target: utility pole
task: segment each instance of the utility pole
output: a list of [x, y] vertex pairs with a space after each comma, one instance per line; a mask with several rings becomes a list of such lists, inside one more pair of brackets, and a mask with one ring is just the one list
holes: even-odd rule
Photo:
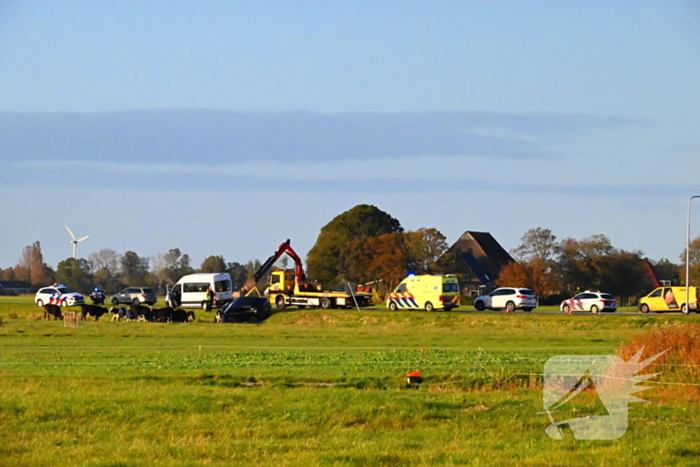
[[[686, 248], [686, 277], [685, 283], [686, 293], [685, 304], [686, 308], [685, 312], [686, 314], [690, 313], [689, 292], [689, 262], [690, 256], [689, 252], [690, 238], [690, 222], [691, 204], [692, 200], [696, 198], [700, 198], [700, 195], [695, 195], [690, 197], [688, 201], [687, 216], [687, 225]], [[700, 311], [696, 309], [696, 312]]]

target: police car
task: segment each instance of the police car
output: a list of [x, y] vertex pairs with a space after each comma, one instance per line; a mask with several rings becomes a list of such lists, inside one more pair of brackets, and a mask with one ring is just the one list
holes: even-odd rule
[[617, 308], [617, 304], [616, 300], [611, 294], [594, 291], [585, 291], [569, 299], [563, 301], [560, 306], [561, 311], [565, 313], [571, 313], [575, 311], [589, 311], [593, 313], [604, 312], [615, 312]]
[[61, 307], [78, 305], [84, 303], [84, 296], [62, 285], [57, 285], [39, 289], [35, 296], [35, 303], [40, 307], [49, 304], [57, 305]]

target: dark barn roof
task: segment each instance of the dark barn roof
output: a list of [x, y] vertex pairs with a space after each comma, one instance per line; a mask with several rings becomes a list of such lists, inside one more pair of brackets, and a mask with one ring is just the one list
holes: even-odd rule
[[459, 251], [462, 258], [479, 280], [484, 284], [492, 282], [498, 277], [502, 268], [515, 261], [510, 255], [495, 239], [489, 232], [482, 232], [466, 231], [448, 250], [446, 254]]

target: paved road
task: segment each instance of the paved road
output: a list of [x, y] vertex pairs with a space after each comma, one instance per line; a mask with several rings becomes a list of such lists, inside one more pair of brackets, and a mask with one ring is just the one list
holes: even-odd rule
[[[636, 316], [645, 316], [645, 315], [636, 311], [629, 311], [609, 313], [601, 313], [595, 314], [584, 311], [582, 312], [573, 312], [574, 315], [604, 316], [611, 315]], [[553, 315], [566, 315], [560, 311], [533, 311], [526, 313], [519, 310], [515, 312], [518, 314], [530, 314]], [[496, 311], [486, 310], [482, 311], [470, 310], [453, 310], [459, 312], [473, 314], [506, 314], [502, 311]], [[647, 315], [669, 315], [684, 316], [681, 312], [671, 312], [669, 313], [650, 313]]]

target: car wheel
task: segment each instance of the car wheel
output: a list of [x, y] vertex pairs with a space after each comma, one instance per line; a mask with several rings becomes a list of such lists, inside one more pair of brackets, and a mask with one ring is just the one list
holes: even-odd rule
[[389, 310], [393, 311], [397, 311], [398, 307], [396, 303], [397, 302], [391, 301], [389, 304]]
[[136, 298], [132, 301], [132, 305], [137, 306], [141, 305], [140, 304], [139, 300], [140, 299]]
[[331, 303], [330, 299], [326, 298], [322, 298], [320, 302], [320, 307], [323, 309], [328, 309], [331, 307]]
[[590, 309], [590, 312], [593, 313], [598, 313], [599, 311], [598, 307], [596, 305], [592, 305]]
[[507, 302], [505, 310], [508, 313], [510, 313], [515, 311], [515, 306], [514, 302], [510, 301], [508, 302]]
[[36, 304], [38, 305], [36, 306], [43, 307], [44, 304], [42, 300], [40, 298], [39, 300], [37, 300]]
[[215, 323], [222, 323], [223, 321], [221, 316], [220, 313], [216, 313], [218, 314], [215, 317]]
[[118, 306], [119, 304], [119, 300], [116, 298], [112, 298], [112, 300], [111, 301], [114, 306]]
[[483, 302], [481, 301], [477, 301], [474, 305], [475, 309], [478, 311], [484, 311], [485, 307]]
[[67, 305], [67, 302], [64, 298], [61, 302], [61, 306], [64, 307], [68, 306]]
[[686, 315], [689, 314], [689, 310], [687, 304], [683, 304], [681, 307], [681, 312]]
[[642, 304], [639, 309], [640, 312], [643, 313], [649, 313], [650, 310], [648, 305], [646, 304]]
[[285, 296], [279, 295], [278, 295], [275, 300], [275, 304], [277, 308], [278, 309], [282, 310], [285, 308], [286, 304], [284, 297]]
[[567, 304], [562, 307], [562, 312], [566, 314], [569, 314], [571, 310], [570, 306]]
[[426, 311], [430, 312], [434, 311], [434, 307], [432, 303], [427, 301], [424, 307]]

